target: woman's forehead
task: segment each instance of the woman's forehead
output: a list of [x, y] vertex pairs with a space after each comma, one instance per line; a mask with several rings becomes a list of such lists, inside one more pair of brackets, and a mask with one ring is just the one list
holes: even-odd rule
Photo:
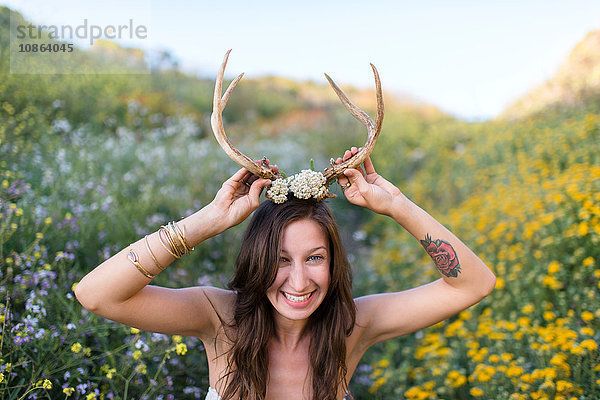
[[303, 219], [301, 220], [293, 221], [285, 227], [282, 236], [282, 251], [301, 250], [310, 251], [322, 247], [328, 250], [328, 239], [325, 231], [321, 225], [312, 219]]

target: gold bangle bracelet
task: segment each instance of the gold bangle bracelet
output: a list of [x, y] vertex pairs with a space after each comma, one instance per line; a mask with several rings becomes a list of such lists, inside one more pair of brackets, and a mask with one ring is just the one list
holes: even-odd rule
[[187, 252], [187, 254], [191, 254], [189, 253], [194, 250], [194, 248], [190, 246], [186, 238], [185, 233], [185, 225], [183, 225], [183, 228], [180, 228], [178, 224], [174, 224], [177, 229], [178, 234], [181, 236], [182, 240], [183, 243], [186, 248]]
[[184, 252], [181, 248], [181, 246], [177, 243], [176, 239], [176, 235], [173, 231], [173, 227], [168, 224], [168, 225], [164, 227], [166, 236], [168, 238], [172, 251], [179, 256], [179, 259], [184, 253]]
[[149, 245], [148, 239], [148, 235], [146, 235], [144, 239], [145, 241], [146, 247], [154, 262], [157, 268], [162, 272], [165, 269], [160, 264], [153, 253]]
[[139, 258], [137, 254], [134, 250], [130, 248], [130, 252], [129, 253], [128, 258], [141, 273], [145, 276], [150, 279], [153, 279], [155, 275], [150, 274], [147, 270], [143, 268], [143, 267], [139, 262]]
[[167, 225], [167, 229], [169, 232], [169, 234], [173, 240], [173, 242], [177, 248], [177, 249], [181, 254], [185, 254], [186, 253], [185, 249], [185, 245], [181, 240], [177, 231], [177, 228], [175, 227], [175, 223], [171, 222], [170, 221]]
[[168, 224], [168, 226], [181, 245], [180, 250], [181, 252], [189, 255], [190, 254], [189, 247], [186, 242], [182, 232], [178, 225], [174, 222], [173, 221]]
[[[167, 230], [163, 227], [158, 231], [159, 235], [159, 240], [164, 249], [175, 258], [177, 259], [181, 258], [181, 257], [177, 255], [174, 251], [169, 248], [170, 246], [172, 249], [169, 239], [169, 235]], [[167, 234], [167, 244], [165, 244], [165, 242], [163, 238], [163, 234], [164, 232], [166, 236]]]

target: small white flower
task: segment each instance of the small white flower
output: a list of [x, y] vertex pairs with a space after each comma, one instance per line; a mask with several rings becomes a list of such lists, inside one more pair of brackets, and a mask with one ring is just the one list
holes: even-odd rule
[[323, 199], [328, 192], [324, 175], [320, 172], [309, 170], [302, 170], [301, 172], [290, 177], [286, 178], [281, 178], [273, 181], [271, 186], [266, 195], [270, 199], [275, 203], [280, 204], [286, 201], [288, 191], [291, 191], [295, 197], [302, 199], [315, 198], [319, 200]]

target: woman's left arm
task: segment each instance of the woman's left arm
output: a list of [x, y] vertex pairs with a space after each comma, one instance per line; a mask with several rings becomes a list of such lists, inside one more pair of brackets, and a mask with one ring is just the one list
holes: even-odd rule
[[[493, 273], [478, 256], [451, 232], [425, 211], [411, 201], [395, 186], [376, 173], [369, 157], [364, 164], [364, 170], [353, 169], [345, 171], [345, 176], [338, 179], [341, 186], [351, 183], [344, 191], [345, 196], [351, 203], [368, 208], [380, 214], [390, 216], [418, 240], [432, 258], [435, 265], [443, 278], [429, 284], [401, 292], [367, 296], [356, 300], [358, 311], [366, 324], [365, 339], [372, 344], [379, 341], [413, 332], [441, 321], [480, 301], [492, 291], [495, 285], [496, 279]], [[344, 160], [356, 153], [357, 149], [353, 148], [344, 155]]]

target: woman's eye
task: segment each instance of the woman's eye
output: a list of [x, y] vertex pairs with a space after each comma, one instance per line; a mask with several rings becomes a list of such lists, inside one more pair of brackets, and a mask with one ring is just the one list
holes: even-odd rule
[[309, 261], [311, 261], [318, 262], [323, 260], [324, 258], [323, 256], [319, 255], [314, 255], [309, 257]]
[[279, 262], [281, 263], [285, 263], [289, 262], [289, 259], [285, 257], [280, 257]]

